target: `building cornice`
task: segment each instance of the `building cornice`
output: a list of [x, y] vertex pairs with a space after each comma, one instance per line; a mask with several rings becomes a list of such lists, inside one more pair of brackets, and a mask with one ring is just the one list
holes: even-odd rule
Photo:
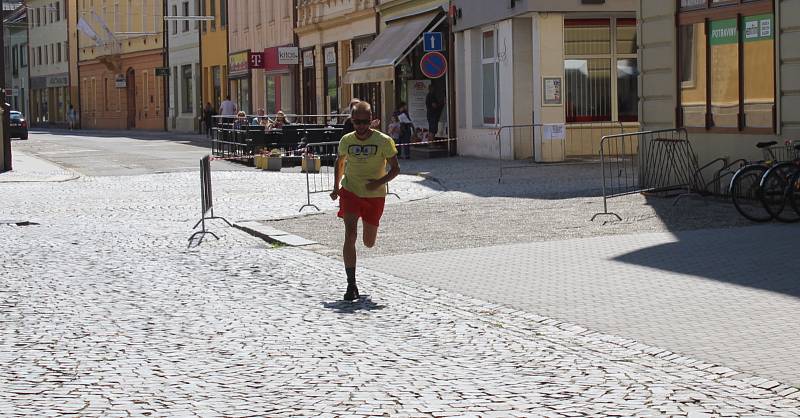
[[343, 26], [357, 20], [366, 19], [373, 19], [376, 13], [374, 9], [365, 9], [329, 18], [324, 16], [320, 21], [306, 24], [295, 29], [295, 32], [299, 35], [303, 35], [331, 28], [336, 27]]

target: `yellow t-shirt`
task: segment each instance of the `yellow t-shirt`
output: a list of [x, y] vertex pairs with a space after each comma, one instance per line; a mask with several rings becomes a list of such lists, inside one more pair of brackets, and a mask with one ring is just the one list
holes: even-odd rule
[[367, 190], [366, 185], [368, 181], [379, 179], [386, 175], [386, 162], [397, 154], [397, 149], [392, 138], [378, 131], [373, 130], [372, 135], [364, 140], [358, 139], [355, 132], [348, 133], [341, 138], [338, 149], [338, 155], [348, 157], [342, 181], [342, 187], [360, 197], [385, 197], [388, 188], [384, 187], [373, 190]]

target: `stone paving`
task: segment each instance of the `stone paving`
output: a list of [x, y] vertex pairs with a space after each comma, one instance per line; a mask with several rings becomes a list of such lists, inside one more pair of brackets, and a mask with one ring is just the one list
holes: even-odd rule
[[[195, 173], [119, 177], [85, 178], [65, 183], [0, 183], [0, 218], [20, 212], [40, 225], [0, 227], [0, 416], [322, 416], [327, 417], [410, 416], [799, 416], [800, 392], [798, 388], [548, 318], [365, 269], [359, 271], [363, 302], [341, 303], [342, 269], [339, 261], [299, 249], [273, 249], [235, 229], [216, 223], [211, 227], [222, 238], [187, 248], [186, 242], [197, 211]], [[233, 220], [294, 211], [294, 203], [285, 203], [279, 191], [289, 173], [219, 173], [214, 174], [219, 213]], [[423, 197], [437, 192], [408, 178], [406, 195]]]
[[576, 323], [593, 329], [624, 336], [708, 361], [800, 386], [800, 283], [796, 269], [798, 226], [769, 225], [746, 228], [690, 231], [675, 233], [653, 233], [507, 245], [370, 258], [364, 265], [379, 271], [551, 317]]

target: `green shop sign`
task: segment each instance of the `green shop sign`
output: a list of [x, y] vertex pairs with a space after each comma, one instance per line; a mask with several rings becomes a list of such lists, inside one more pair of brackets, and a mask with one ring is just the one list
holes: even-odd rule
[[734, 44], [738, 43], [738, 36], [737, 19], [727, 19], [725, 20], [711, 21], [711, 31], [710, 44], [713, 46], [719, 45]]
[[742, 37], [744, 42], [751, 42], [763, 40], [771, 40], [774, 36], [774, 18], [772, 14], [768, 14], [764, 15], [743, 17], [743, 32]]

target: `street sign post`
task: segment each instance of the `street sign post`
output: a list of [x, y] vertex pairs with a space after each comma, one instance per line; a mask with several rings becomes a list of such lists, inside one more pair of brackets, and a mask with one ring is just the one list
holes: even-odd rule
[[439, 78], [446, 74], [447, 70], [447, 61], [444, 55], [439, 52], [430, 52], [425, 54], [420, 61], [420, 68], [423, 74], [427, 77], [433, 79]]
[[435, 52], [443, 50], [443, 37], [441, 32], [424, 32], [423, 35], [423, 44], [424, 52]]

